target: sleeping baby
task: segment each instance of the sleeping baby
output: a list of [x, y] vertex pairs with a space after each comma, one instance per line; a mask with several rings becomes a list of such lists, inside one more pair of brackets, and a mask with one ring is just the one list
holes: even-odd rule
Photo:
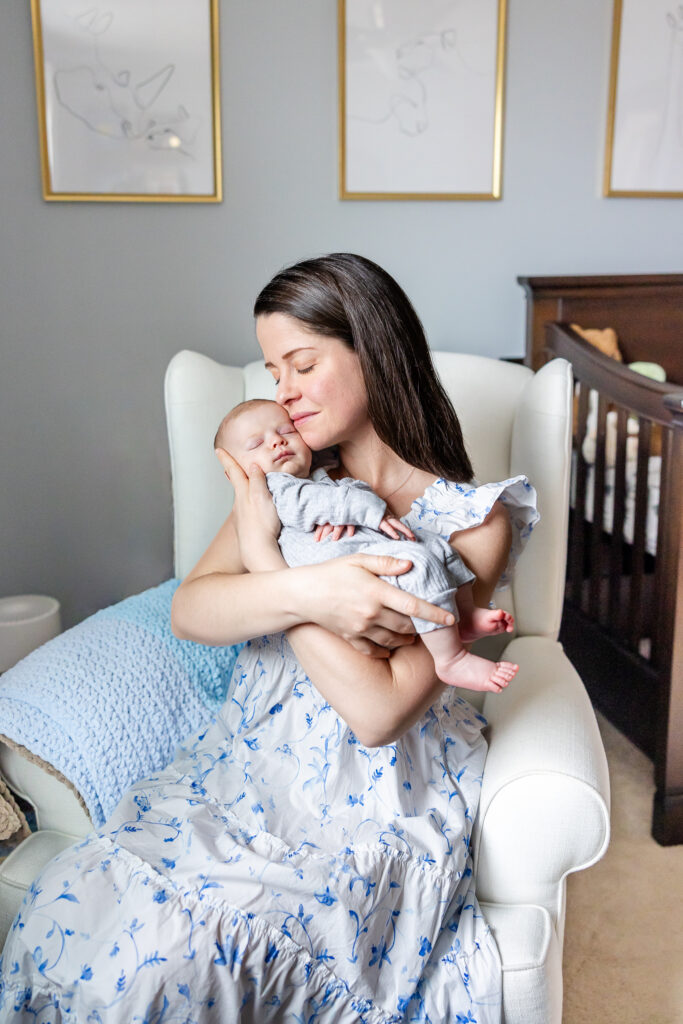
[[[481, 636], [513, 631], [513, 619], [507, 612], [475, 607], [471, 585], [475, 577], [446, 539], [426, 530], [418, 540], [406, 524], [387, 513], [387, 505], [364, 482], [347, 477], [334, 481], [323, 468], [311, 473], [312, 453], [296, 430], [286, 411], [274, 401], [257, 399], [240, 403], [223, 419], [216, 434], [213, 447], [225, 449], [246, 473], [253, 463], [262, 468], [282, 526], [278, 541], [283, 557], [289, 566], [307, 565], [354, 552], [390, 555], [413, 562], [411, 570], [399, 576], [381, 578], [454, 614], [456, 622], [450, 626], [439, 626], [426, 620], [413, 618], [414, 627], [433, 658], [436, 674], [445, 684], [476, 690], [501, 691], [517, 673], [518, 665], [505, 661], [495, 663], [471, 653], [465, 646]], [[336, 543], [320, 542], [319, 538], [328, 532]]]

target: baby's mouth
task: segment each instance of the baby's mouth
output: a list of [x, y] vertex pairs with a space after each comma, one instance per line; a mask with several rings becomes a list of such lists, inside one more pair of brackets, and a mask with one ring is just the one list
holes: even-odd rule
[[292, 457], [294, 453], [288, 450], [277, 455], [273, 462], [277, 463], [284, 459]]

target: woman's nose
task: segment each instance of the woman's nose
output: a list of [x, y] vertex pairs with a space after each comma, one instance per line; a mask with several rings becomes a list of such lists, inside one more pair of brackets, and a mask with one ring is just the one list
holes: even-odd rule
[[279, 404], [284, 406], [289, 402], [299, 397], [299, 391], [296, 386], [296, 382], [288, 371], [282, 371], [276, 390], [276, 400]]

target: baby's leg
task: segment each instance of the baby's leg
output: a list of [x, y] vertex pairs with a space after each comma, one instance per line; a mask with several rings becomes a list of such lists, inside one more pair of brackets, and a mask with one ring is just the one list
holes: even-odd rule
[[421, 634], [421, 638], [433, 658], [437, 675], [441, 681], [451, 685], [479, 691], [488, 691], [499, 692], [508, 685], [518, 670], [518, 665], [505, 661], [495, 663], [471, 653], [464, 647], [457, 624], [450, 627], [436, 629]]
[[463, 643], [468, 644], [482, 637], [507, 632], [513, 632], [514, 624], [514, 619], [512, 615], [502, 609], [491, 609], [477, 607], [474, 603], [473, 588], [470, 584], [458, 587], [456, 598], [456, 602], [459, 614], [460, 636]]

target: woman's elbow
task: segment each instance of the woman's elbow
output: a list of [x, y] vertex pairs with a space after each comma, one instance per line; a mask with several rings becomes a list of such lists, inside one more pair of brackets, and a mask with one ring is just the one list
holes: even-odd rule
[[182, 640], [192, 639], [191, 638], [187, 629], [186, 614], [186, 607], [184, 585], [182, 582], [173, 595], [171, 607], [171, 629], [175, 637]]
[[351, 725], [355, 738], [362, 747], [369, 749], [383, 747], [395, 742], [403, 735], [407, 728], [405, 723], [392, 720], [381, 722], [369, 723], [366, 719], [356, 727]]

